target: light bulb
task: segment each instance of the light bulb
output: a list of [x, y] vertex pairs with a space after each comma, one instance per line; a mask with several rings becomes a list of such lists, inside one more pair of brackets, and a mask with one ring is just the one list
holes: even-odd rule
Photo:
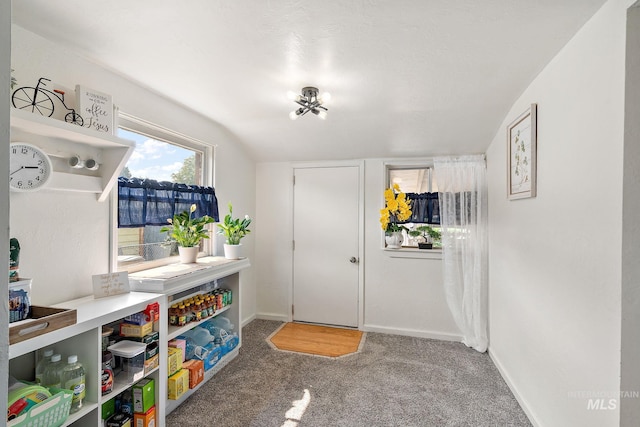
[[288, 99], [293, 100], [295, 100], [298, 95], [294, 92], [292, 91], [288, 91], [287, 94]]
[[291, 120], [295, 120], [299, 117], [298, 116], [297, 110], [295, 110], [291, 112], [290, 111], [289, 117]]
[[331, 94], [328, 92], [324, 92], [321, 96], [321, 103], [324, 105], [329, 104], [331, 100]]
[[319, 118], [325, 120], [327, 116], [327, 112], [325, 111], [319, 111], [318, 114], [317, 114]]

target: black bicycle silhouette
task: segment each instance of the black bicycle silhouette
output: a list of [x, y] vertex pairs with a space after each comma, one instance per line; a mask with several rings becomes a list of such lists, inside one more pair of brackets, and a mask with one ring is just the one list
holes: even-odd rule
[[44, 116], [51, 117], [54, 111], [54, 103], [52, 95], [59, 100], [68, 112], [64, 118], [66, 122], [78, 125], [83, 127], [84, 122], [83, 118], [72, 108], [67, 107], [64, 101], [64, 96], [65, 92], [60, 90], [55, 89], [51, 91], [43, 87], [46, 86], [45, 80], [49, 82], [52, 80], [45, 78], [39, 78], [37, 85], [34, 87], [22, 87], [15, 90], [12, 96], [12, 103], [15, 108], [25, 110], [29, 110], [33, 113], [38, 113]]

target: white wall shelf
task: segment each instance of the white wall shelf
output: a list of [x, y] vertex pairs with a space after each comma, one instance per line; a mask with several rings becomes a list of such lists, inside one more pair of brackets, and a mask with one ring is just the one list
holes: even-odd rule
[[164, 341], [166, 349], [166, 341], [176, 337], [202, 323], [224, 314], [234, 326], [239, 340], [238, 345], [221, 359], [216, 365], [206, 372], [203, 382], [176, 400], [170, 400], [165, 393], [164, 407], [167, 415], [172, 411], [239, 354], [239, 350], [242, 344], [241, 321], [241, 306], [242, 296], [240, 274], [241, 270], [250, 267], [249, 259], [233, 260], [228, 260], [222, 257], [204, 257], [198, 259], [196, 264], [173, 264], [130, 274], [129, 279], [131, 288], [137, 291], [145, 291], [166, 294], [167, 309], [174, 302], [180, 301], [195, 294], [208, 292], [216, 288], [228, 289], [232, 290], [232, 303], [217, 311], [214, 315], [197, 322], [192, 322], [182, 327], [168, 326], [168, 315], [162, 316], [168, 331], [159, 338]]
[[[162, 294], [132, 292], [124, 294], [101, 298], [90, 296], [59, 304], [55, 307], [73, 309], [77, 310], [77, 323], [9, 346], [9, 373], [19, 379], [33, 379], [37, 351], [47, 348], [54, 347], [56, 351], [66, 357], [71, 354], [77, 354], [86, 371], [86, 396], [83, 407], [76, 413], [70, 415], [62, 426], [94, 426], [98, 427], [102, 425], [101, 412], [102, 405], [112, 399], [120, 392], [130, 387], [133, 383], [116, 379], [113, 392], [103, 396], [101, 392], [101, 381], [100, 377], [102, 356], [101, 345], [102, 326], [114, 323], [129, 315], [143, 311], [150, 303], [159, 302], [161, 313], [160, 321], [155, 324], [161, 336], [166, 335], [165, 319], [162, 313], [166, 313], [166, 298]], [[158, 414], [164, 414], [164, 396], [166, 396], [166, 370], [165, 359], [161, 359], [161, 365], [143, 376], [154, 379], [156, 384], [156, 409]], [[159, 351], [166, 353], [166, 342], [161, 342]], [[163, 425], [164, 419], [158, 421], [159, 426]]]
[[[11, 108], [11, 142], [26, 142], [37, 146], [44, 150], [51, 158], [53, 166], [53, 176], [46, 188], [54, 190], [61, 190], [97, 193], [98, 201], [104, 201], [116, 182], [119, 172], [123, 169], [134, 150], [135, 146], [134, 142], [107, 133], [99, 132], [76, 125], [25, 111]], [[78, 169], [71, 168], [68, 164], [68, 158], [76, 154], [83, 159], [95, 159], [99, 165], [99, 170], [91, 171], [84, 168]]]

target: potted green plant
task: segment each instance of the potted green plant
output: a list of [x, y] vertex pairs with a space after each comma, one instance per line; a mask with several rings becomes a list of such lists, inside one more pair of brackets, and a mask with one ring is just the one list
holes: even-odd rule
[[228, 203], [229, 213], [224, 218], [223, 222], [216, 224], [220, 229], [220, 234], [223, 234], [226, 238], [224, 246], [225, 258], [230, 259], [239, 259], [240, 257], [241, 239], [251, 231], [248, 228], [252, 221], [252, 219], [247, 215], [243, 218], [233, 218], [233, 210], [231, 202]]
[[441, 239], [441, 233], [433, 228], [427, 225], [422, 225], [417, 227], [413, 230], [409, 231], [409, 235], [413, 237], [418, 237], [422, 238], [422, 242], [418, 242], [419, 249], [433, 249], [433, 243]]
[[196, 261], [200, 243], [202, 239], [208, 239], [210, 230], [205, 226], [215, 220], [207, 215], [200, 217], [192, 217], [197, 208], [196, 204], [192, 204], [189, 211], [184, 211], [167, 220], [170, 225], [162, 227], [160, 231], [169, 233], [168, 239], [177, 242], [181, 263], [192, 263]]

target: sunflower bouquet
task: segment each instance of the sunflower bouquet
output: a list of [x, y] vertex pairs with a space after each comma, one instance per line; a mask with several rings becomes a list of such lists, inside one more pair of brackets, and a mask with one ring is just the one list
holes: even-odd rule
[[412, 213], [410, 206], [410, 201], [406, 200], [406, 195], [400, 189], [399, 184], [393, 184], [392, 188], [387, 188], [384, 193], [385, 201], [385, 208], [380, 210], [380, 221], [382, 229], [387, 233], [402, 231], [408, 228], [398, 224], [398, 222], [403, 222], [407, 220], [411, 217]]

